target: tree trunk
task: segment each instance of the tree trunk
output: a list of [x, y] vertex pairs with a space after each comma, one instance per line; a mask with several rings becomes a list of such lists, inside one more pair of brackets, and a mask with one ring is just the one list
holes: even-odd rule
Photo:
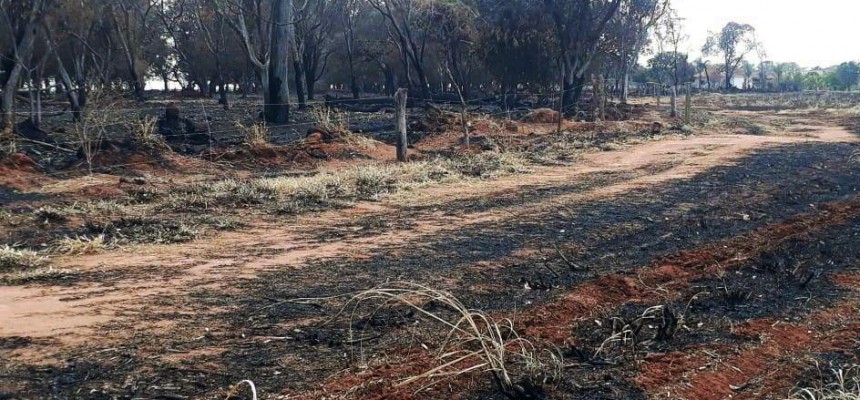
[[73, 121], [80, 121], [82, 109], [81, 96], [82, 87], [76, 88], [72, 81], [70, 76], [59, 54], [56, 50], [53, 42], [51, 38], [50, 31], [46, 36], [50, 51], [54, 53], [58, 71], [63, 85], [65, 88], [66, 95], [69, 101], [73, 119]]
[[623, 70], [622, 83], [621, 104], [627, 104], [629, 100], [629, 72], [630, 68], [628, 63], [625, 63]]
[[408, 145], [407, 128], [407, 114], [406, 110], [408, 93], [407, 89], [401, 88], [396, 93], [394, 97], [396, 117], [396, 125], [398, 133], [398, 140], [396, 152], [397, 160], [401, 162], [407, 161], [407, 149]]
[[706, 77], [708, 90], [711, 91], [712, 89], [711, 80], [709, 74], [709, 70], [708, 72], [707, 67], [705, 67], [705, 75]]
[[270, 56], [265, 84], [266, 90], [264, 113], [266, 122], [276, 124], [286, 124], [289, 120], [289, 108], [288, 67], [290, 28], [292, 18], [293, 4], [292, 0], [273, 0], [271, 17], [273, 21], [271, 29], [270, 48]]
[[672, 86], [671, 96], [670, 113], [670, 117], [675, 118], [677, 117], [677, 90], [676, 86]]
[[562, 99], [562, 108], [565, 115], [569, 115], [576, 114], [579, 110], [579, 100], [581, 99], [584, 86], [586, 82], [586, 78], [583, 76], [576, 76], [572, 69], [565, 68], [564, 81]]
[[305, 69], [305, 82], [306, 98], [308, 102], [314, 102], [316, 80], [314, 75], [317, 73], [308, 73], [308, 69]]
[[[306, 100], [306, 72], [301, 62], [296, 58], [293, 63], [294, 69], [294, 80], [296, 88], [295, 89], [297, 97], [298, 103], [298, 108], [302, 110], [306, 109], [307, 105]], [[297, 57], [297, 52], [293, 54]]]
[[219, 86], [219, 99], [218, 103], [222, 105], [226, 111], [230, 106], [227, 91], [227, 84], [221, 78]]

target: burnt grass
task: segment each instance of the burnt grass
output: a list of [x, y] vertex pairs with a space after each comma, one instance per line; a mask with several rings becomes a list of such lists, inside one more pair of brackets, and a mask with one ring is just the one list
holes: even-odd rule
[[[545, 211], [523, 212], [378, 248], [370, 257], [319, 259], [297, 268], [284, 268], [262, 273], [258, 278], [232, 281], [230, 292], [191, 288], [193, 304], [184, 296], [165, 296], [131, 322], [111, 323], [101, 328], [134, 332], [139, 325], [167, 318], [179, 324], [168, 336], [149, 337], [144, 330], [132, 334], [113, 352], [96, 352], [106, 346], [87, 345], [63, 355], [64, 366], [53, 368], [0, 362], [0, 386], [21, 390], [20, 398], [189, 398], [222, 390], [243, 379], [252, 379], [267, 396], [315, 389], [326, 378], [355, 364], [356, 346], [347, 343], [346, 318], [323, 323], [337, 315], [342, 301], [297, 303], [284, 300], [338, 296], [363, 290], [391, 280], [411, 280], [451, 291], [468, 306], [487, 311], [522, 311], [555, 298], [567, 288], [610, 273], [626, 274], [659, 258], [719, 240], [741, 235], [799, 214], [814, 213], [820, 204], [857, 196], [860, 183], [857, 168], [848, 161], [855, 145], [806, 143], [761, 150], [738, 161], [736, 165], [714, 168], [692, 178], [627, 192], [620, 197], [565, 202]], [[689, 327], [702, 322], [702, 327], [641, 347], [641, 351], [669, 351], [716, 340], [742, 345], [746, 339], [731, 336], [727, 323], [764, 316], [801, 320], [808, 310], [826, 306], [841, 295], [828, 280], [829, 274], [857, 267], [859, 221], [793, 240], [719, 279], [697, 281], [682, 301], [666, 305], [678, 313], [697, 292], [709, 292], [692, 302], [687, 315]], [[602, 399], [645, 398], [632, 382], [639, 352], [610, 348], [600, 364], [584, 358], [585, 367], [567, 369], [552, 398]], [[449, 216], [547, 200], [634, 178], [648, 170], [621, 174], [595, 174], [575, 183], [524, 191], [492, 203], [480, 198], [435, 206]], [[399, 335], [415, 318], [401, 312], [388, 312], [365, 321], [366, 333], [375, 338], [362, 343], [364, 355], [382, 357], [391, 347], [414, 345], [408, 335]], [[562, 349], [573, 362], [597, 346], [612, 332], [583, 325], [574, 332], [582, 349]], [[427, 211], [405, 206], [396, 214], [373, 217], [384, 222], [357, 221], [375, 232], [405, 226], [401, 220]], [[214, 347], [224, 352], [204, 353], [171, 363], [156, 355], [172, 352], [182, 354]], [[646, 305], [639, 304], [608, 311], [607, 317], [634, 318]], [[468, 396], [478, 399], [501, 398], [487, 378], [485, 388]], [[318, 240], [335, 239], [344, 226], [321, 229]], [[197, 314], [168, 312], [178, 304]], [[537, 255], [518, 255], [521, 249], [538, 249]], [[297, 328], [280, 327], [293, 322]]]

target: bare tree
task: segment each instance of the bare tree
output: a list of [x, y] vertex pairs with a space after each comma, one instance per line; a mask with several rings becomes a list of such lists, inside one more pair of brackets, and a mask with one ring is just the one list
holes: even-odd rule
[[144, 57], [141, 53], [145, 49], [150, 33], [149, 22], [153, 15], [155, 3], [148, 0], [115, 0], [110, 8], [115, 31], [124, 54], [130, 81], [135, 98], [140, 101], [144, 100], [145, 80], [145, 67], [140, 64]]
[[404, 67], [407, 72], [411, 69], [416, 73], [420, 92], [425, 99], [430, 99], [430, 89], [424, 63], [427, 35], [418, 29], [416, 19], [422, 6], [432, 5], [432, 2], [423, 2], [419, 0], [367, 0], [371, 6], [381, 14], [388, 23], [389, 31], [395, 40], [403, 59]]
[[638, 63], [638, 58], [647, 41], [651, 30], [664, 15], [669, 5], [669, 0], [630, 0], [621, 2], [617, 17], [617, 28], [619, 51], [622, 65], [621, 78], [622, 83], [621, 96], [622, 103], [626, 103], [629, 99], [630, 72], [632, 67]]
[[563, 70], [563, 85], [562, 106], [564, 110], [572, 110], [576, 108], [586, 82], [586, 74], [598, 50], [598, 46], [608, 23], [617, 12], [623, 0], [544, 0], [545, 7], [555, 23], [556, 33], [556, 40], [561, 53], [560, 57]]
[[[247, 58], [255, 68], [264, 90], [264, 114], [266, 122], [278, 124], [286, 123], [289, 119], [289, 106], [288, 63], [293, 17], [293, 0], [271, 0], [271, 11], [267, 19], [263, 13], [263, 5], [261, 0], [246, 2], [239, 4], [226, 0], [214, 0], [218, 12], [222, 14], [239, 37]], [[249, 16], [244, 7], [249, 3], [253, 6], [250, 16], [254, 32], [249, 29]], [[266, 36], [265, 32], [269, 32], [267, 43]]]
[[357, 20], [364, 14], [363, 0], [343, 0], [341, 12], [343, 29], [342, 32], [347, 60], [350, 82], [350, 89], [354, 99], [358, 99], [360, 96], [356, 73], [356, 62], [357, 58], [356, 51], [356, 38]]
[[6, 73], [0, 77], [0, 88], [2, 88], [2, 97], [0, 97], [0, 132], [9, 132], [14, 122], [14, 103], [15, 93], [26, 68], [25, 62], [32, 57], [38, 28], [45, 0], [33, 0], [26, 6], [18, 2], [6, 0], [0, 0], [0, 11], [4, 22], [9, 29], [11, 48], [8, 55], [4, 56], [4, 69]]

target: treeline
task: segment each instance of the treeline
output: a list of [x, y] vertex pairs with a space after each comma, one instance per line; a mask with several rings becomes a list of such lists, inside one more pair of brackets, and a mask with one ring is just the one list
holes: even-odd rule
[[[765, 58], [751, 26], [733, 23], [714, 35], [704, 47], [705, 54], [721, 60], [713, 65], [704, 60], [691, 61], [679, 49], [686, 36], [669, 0], [148, 0], [0, 0], [0, 41], [0, 78], [2, 126], [10, 126], [16, 93], [23, 87], [32, 95], [52, 86], [65, 95], [76, 119], [87, 104], [88, 91], [99, 86], [120, 89], [143, 101], [146, 83], [158, 79], [166, 89], [174, 82], [182, 85], [184, 91], [217, 97], [226, 107], [229, 91], [264, 94], [265, 120], [278, 123], [289, 120], [290, 99], [301, 108], [322, 89], [337, 87], [357, 98], [363, 93], [392, 94], [397, 87], [408, 87], [412, 97], [430, 98], [441, 92], [462, 94], [463, 98], [524, 92], [561, 92], [564, 110], [575, 112], [585, 87], [598, 75], [626, 102], [632, 79], [675, 85], [707, 79], [707, 86], [730, 88], [737, 71], [747, 71], [747, 60], [754, 52]], [[760, 63], [762, 82], [769, 82], [771, 73], [778, 74], [775, 87], [791, 89], [797, 72]], [[640, 66], [640, 57], [652, 56], [646, 67]], [[814, 78], [803, 75], [803, 88]], [[849, 88], [848, 81], [833, 80]]]

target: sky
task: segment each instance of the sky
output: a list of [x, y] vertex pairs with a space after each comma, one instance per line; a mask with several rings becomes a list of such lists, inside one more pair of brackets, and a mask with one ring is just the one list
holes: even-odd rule
[[847, 61], [860, 61], [860, 0], [673, 0], [674, 5], [684, 22], [685, 31], [689, 36], [686, 47], [693, 59], [698, 58], [709, 31], [718, 31], [730, 21], [750, 24], [755, 28], [759, 39], [764, 45], [769, 60], [777, 62], [796, 62], [806, 68], [831, 66]]

